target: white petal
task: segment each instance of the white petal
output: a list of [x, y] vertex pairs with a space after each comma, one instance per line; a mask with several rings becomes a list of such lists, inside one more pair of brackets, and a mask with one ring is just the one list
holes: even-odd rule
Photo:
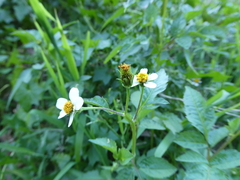
[[63, 110], [61, 111], [60, 112], [60, 113], [58, 117], [58, 119], [59, 119], [65, 116], [66, 115], [68, 114]]
[[75, 98], [73, 102], [74, 106], [74, 110], [79, 110], [82, 106], [84, 102], [83, 98], [82, 97], [79, 97]]
[[145, 85], [143, 86], [150, 88], [156, 88], [157, 84], [156, 86], [156, 83], [151, 82], [147, 82], [143, 84]]
[[138, 80], [137, 82], [137, 76], [135, 74], [131, 88], [132, 87], [133, 87], [139, 84], [140, 84]]
[[71, 113], [69, 120], [68, 127], [70, 127], [73, 121], [74, 115], [74, 113]]
[[64, 98], [59, 98], [57, 101], [56, 106], [57, 108], [62, 110], [64, 106], [64, 105], [68, 100]]
[[158, 74], [154, 73], [150, 74], [149, 73], [148, 80], [154, 80], [158, 78]]
[[75, 101], [73, 100], [77, 97], [79, 97], [79, 90], [76, 88], [71, 88], [70, 92], [69, 93], [69, 97], [71, 101]]
[[140, 73], [146, 73], [147, 75], [148, 69], [146, 68], [144, 68], [140, 70]]

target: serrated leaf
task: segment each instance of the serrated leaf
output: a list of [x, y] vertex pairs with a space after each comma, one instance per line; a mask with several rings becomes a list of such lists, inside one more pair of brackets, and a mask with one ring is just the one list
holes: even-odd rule
[[203, 12], [200, 10], [198, 11], [191, 11], [186, 13], [185, 16], [186, 20], [188, 21], [201, 14]]
[[161, 158], [157, 158], [153, 156], [149, 157], [147, 157], [141, 161], [140, 160], [139, 166], [141, 171], [147, 175], [153, 178], [165, 178], [169, 177], [175, 173], [177, 169], [167, 161], [166, 160]]
[[145, 88], [145, 90], [143, 96], [143, 104], [146, 105], [154, 101], [154, 100], [157, 95], [165, 90], [167, 86], [168, 80], [168, 76], [165, 71], [164, 69], [160, 69], [157, 73], [158, 74], [158, 78], [154, 81], [157, 85], [157, 87], [155, 88]]
[[185, 112], [187, 116], [188, 122], [189, 120], [194, 127], [195, 127], [206, 136], [207, 136], [208, 132], [212, 126], [213, 126], [216, 121], [216, 117], [212, 108], [211, 108], [206, 105], [206, 101], [203, 98], [199, 92], [189, 87], [186, 87], [186, 90], [184, 94], [184, 99], [183, 97], [185, 108]]
[[229, 132], [226, 127], [222, 127], [220, 128], [211, 130], [208, 135], [208, 141], [211, 146], [212, 147], [213, 147], [224, 138], [227, 137]]
[[176, 43], [185, 49], [189, 49], [192, 43], [192, 39], [191, 36], [187, 35], [183, 36], [182, 36], [178, 38], [177, 37], [175, 41], [178, 42]]
[[184, 162], [195, 163], [208, 163], [207, 159], [200, 154], [194, 151], [188, 151], [182, 155], [181, 155], [175, 159], [178, 161]]
[[119, 149], [118, 154], [118, 158], [123, 166], [124, 165], [125, 165], [129, 163], [134, 157], [134, 155], [133, 154], [129, 152], [130, 151], [124, 148], [120, 148], [122, 149]]
[[167, 128], [170, 129], [173, 134], [177, 134], [175, 133], [182, 131], [183, 128], [182, 127], [181, 121], [177, 116], [172, 113], [164, 113], [166, 114], [162, 114], [160, 118], [162, 119], [162, 121]]
[[146, 129], [151, 129], [160, 130], [164, 130], [165, 128], [163, 125], [163, 124], [159, 118], [155, 117], [151, 119], [145, 118], [140, 121], [139, 127], [142, 127]]
[[92, 98], [84, 98], [84, 102], [95, 106], [104, 107], [108, 108], [109, 106], [106, 100], [103, 98], [99, 96], [96, 96]]
[[195, 164], [193, 165], [188, 167], [185, 173], [185, 177], [184, 180], [194, 180], [192, 179], [201, 180], [230, 180], [228, 175], [227, 175], [222, 171], [218, 169], [207, 166], [209, 165], [203, 164]]
[[117, 152], [117, 147], [116, 142], [108, 138], [98, 138], [96, 139], [89, 139], [89, 141], [93, 143], [101, 146], [106, 149], [110, 151], [114, 154], [118, 153]]
[[194, 149], [205, 148], [207, 147], [207, 144], [203, 135], [197, 131], [184, 131], [186, 132], [181, 132], [176, 138], [174, 141], [176, 143], [181, 146], [185, 148], [193, 149], [194, 151]]
[[230, 131], [230, 134], [234, 134], [236, 131], [240, 129], [240, 118], [239, 117], [233, 120], [228, 121], [228, 126], [225, 127]]
[[234, 167], [240, 166], [240, 152], [236, 151], [238, 150], [231, 149], [227, 149], [229, 150], [223, 150], [218, 154], [210, 161], [210, 165], [213, 167], [220, 169], [225, 169], [236, 168]]

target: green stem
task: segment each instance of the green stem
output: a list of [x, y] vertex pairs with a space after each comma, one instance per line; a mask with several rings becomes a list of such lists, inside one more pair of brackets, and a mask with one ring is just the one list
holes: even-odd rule
[[133, 121], [136, 121], [138, 116], [141, 105], [142, 100], [144, 91], [144, 87], [140, 87], [142, 88], [141, 91], [140, 99], [138, 105], [136, 113], [133, 119]]
[[124, 113], [118, 112], [108, 108], [100, 107], [83, 107], [80, 109], [80, 111], [91, 110], [97, 109], [101, 110], [105, 110], [113, 113], [121, 116], [124, 116]]
[[128, 88], [126, 88], [126, 99], [125, 110], [125, 114], [127, 114], [129, 101], [130, 99], [130, 89]]
[[134, 121], [131, 125], [132, 133], [132, 153], [135, 157], [136, 155], [136, 148], [137, 134], [137, 127], [135, 122]]
[[232, 110], [233, 109], [234, 109], [240, 106], [240, 103], [237, 104], [222, 111], [218, 113], [216, 113], [217, 116], [221, 116], [227, 112]]
[[224, 144], [222, 144], [222, 145], [215, 153], [210, 159], [211, 160], [212, 159], [222, 150], [230, 143], [237, 137], [240, 135], [240, 129], [238, 132], [231, 137], [230, 136]]

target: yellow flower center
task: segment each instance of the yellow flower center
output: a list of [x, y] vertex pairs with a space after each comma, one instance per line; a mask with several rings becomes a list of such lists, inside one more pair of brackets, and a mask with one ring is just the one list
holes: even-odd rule
[[200, 79], [198, 78], [196, 78], [192, 80], [196, 83], [199, 83], [200, 81]]
[[71, 113], [73, 110], [73, 106], [74, 106], [71, 101], [69, 101], [65, 103], [63, 109], [67, 114]]
[[144, 73], [139, 73], [135, 76], [137, 76], [137, 81], [141, 82], [139, 83], [143, 83], [147, 82], [148, 78], [148, 74]]

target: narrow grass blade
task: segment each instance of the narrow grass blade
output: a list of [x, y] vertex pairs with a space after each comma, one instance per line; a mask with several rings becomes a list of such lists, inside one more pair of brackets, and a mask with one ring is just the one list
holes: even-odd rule
[[74, 162], [69, 162], [57, 175], [53, 180], [59, 180], [64, 176], [62, 175], [66, 174], [66, 172], [76, 163]]
[[85, 42], [84, 47], [84, 55], [83, 60], [81, 66], [81, 75], [85, 74], [84, 73], [84, 71], [87, 61], [88, 50], [90, 45], [90, 39], [91, 41], [90, 36], [90, 32], [88, 31], [87, 33]]
[[103, 25], [101, 29], [101, 30], [105, 28], [110, 22], [119, 16], [124, 13], [124, 8], [123, 7], [119, 9], [110, 17], [109, 17]]
[[114, 48], [106, 58], [104, 61], [104, 65], [105, 64], [112, 58], [121, 50], [122, 46], [116, 46], [118, 47]]

